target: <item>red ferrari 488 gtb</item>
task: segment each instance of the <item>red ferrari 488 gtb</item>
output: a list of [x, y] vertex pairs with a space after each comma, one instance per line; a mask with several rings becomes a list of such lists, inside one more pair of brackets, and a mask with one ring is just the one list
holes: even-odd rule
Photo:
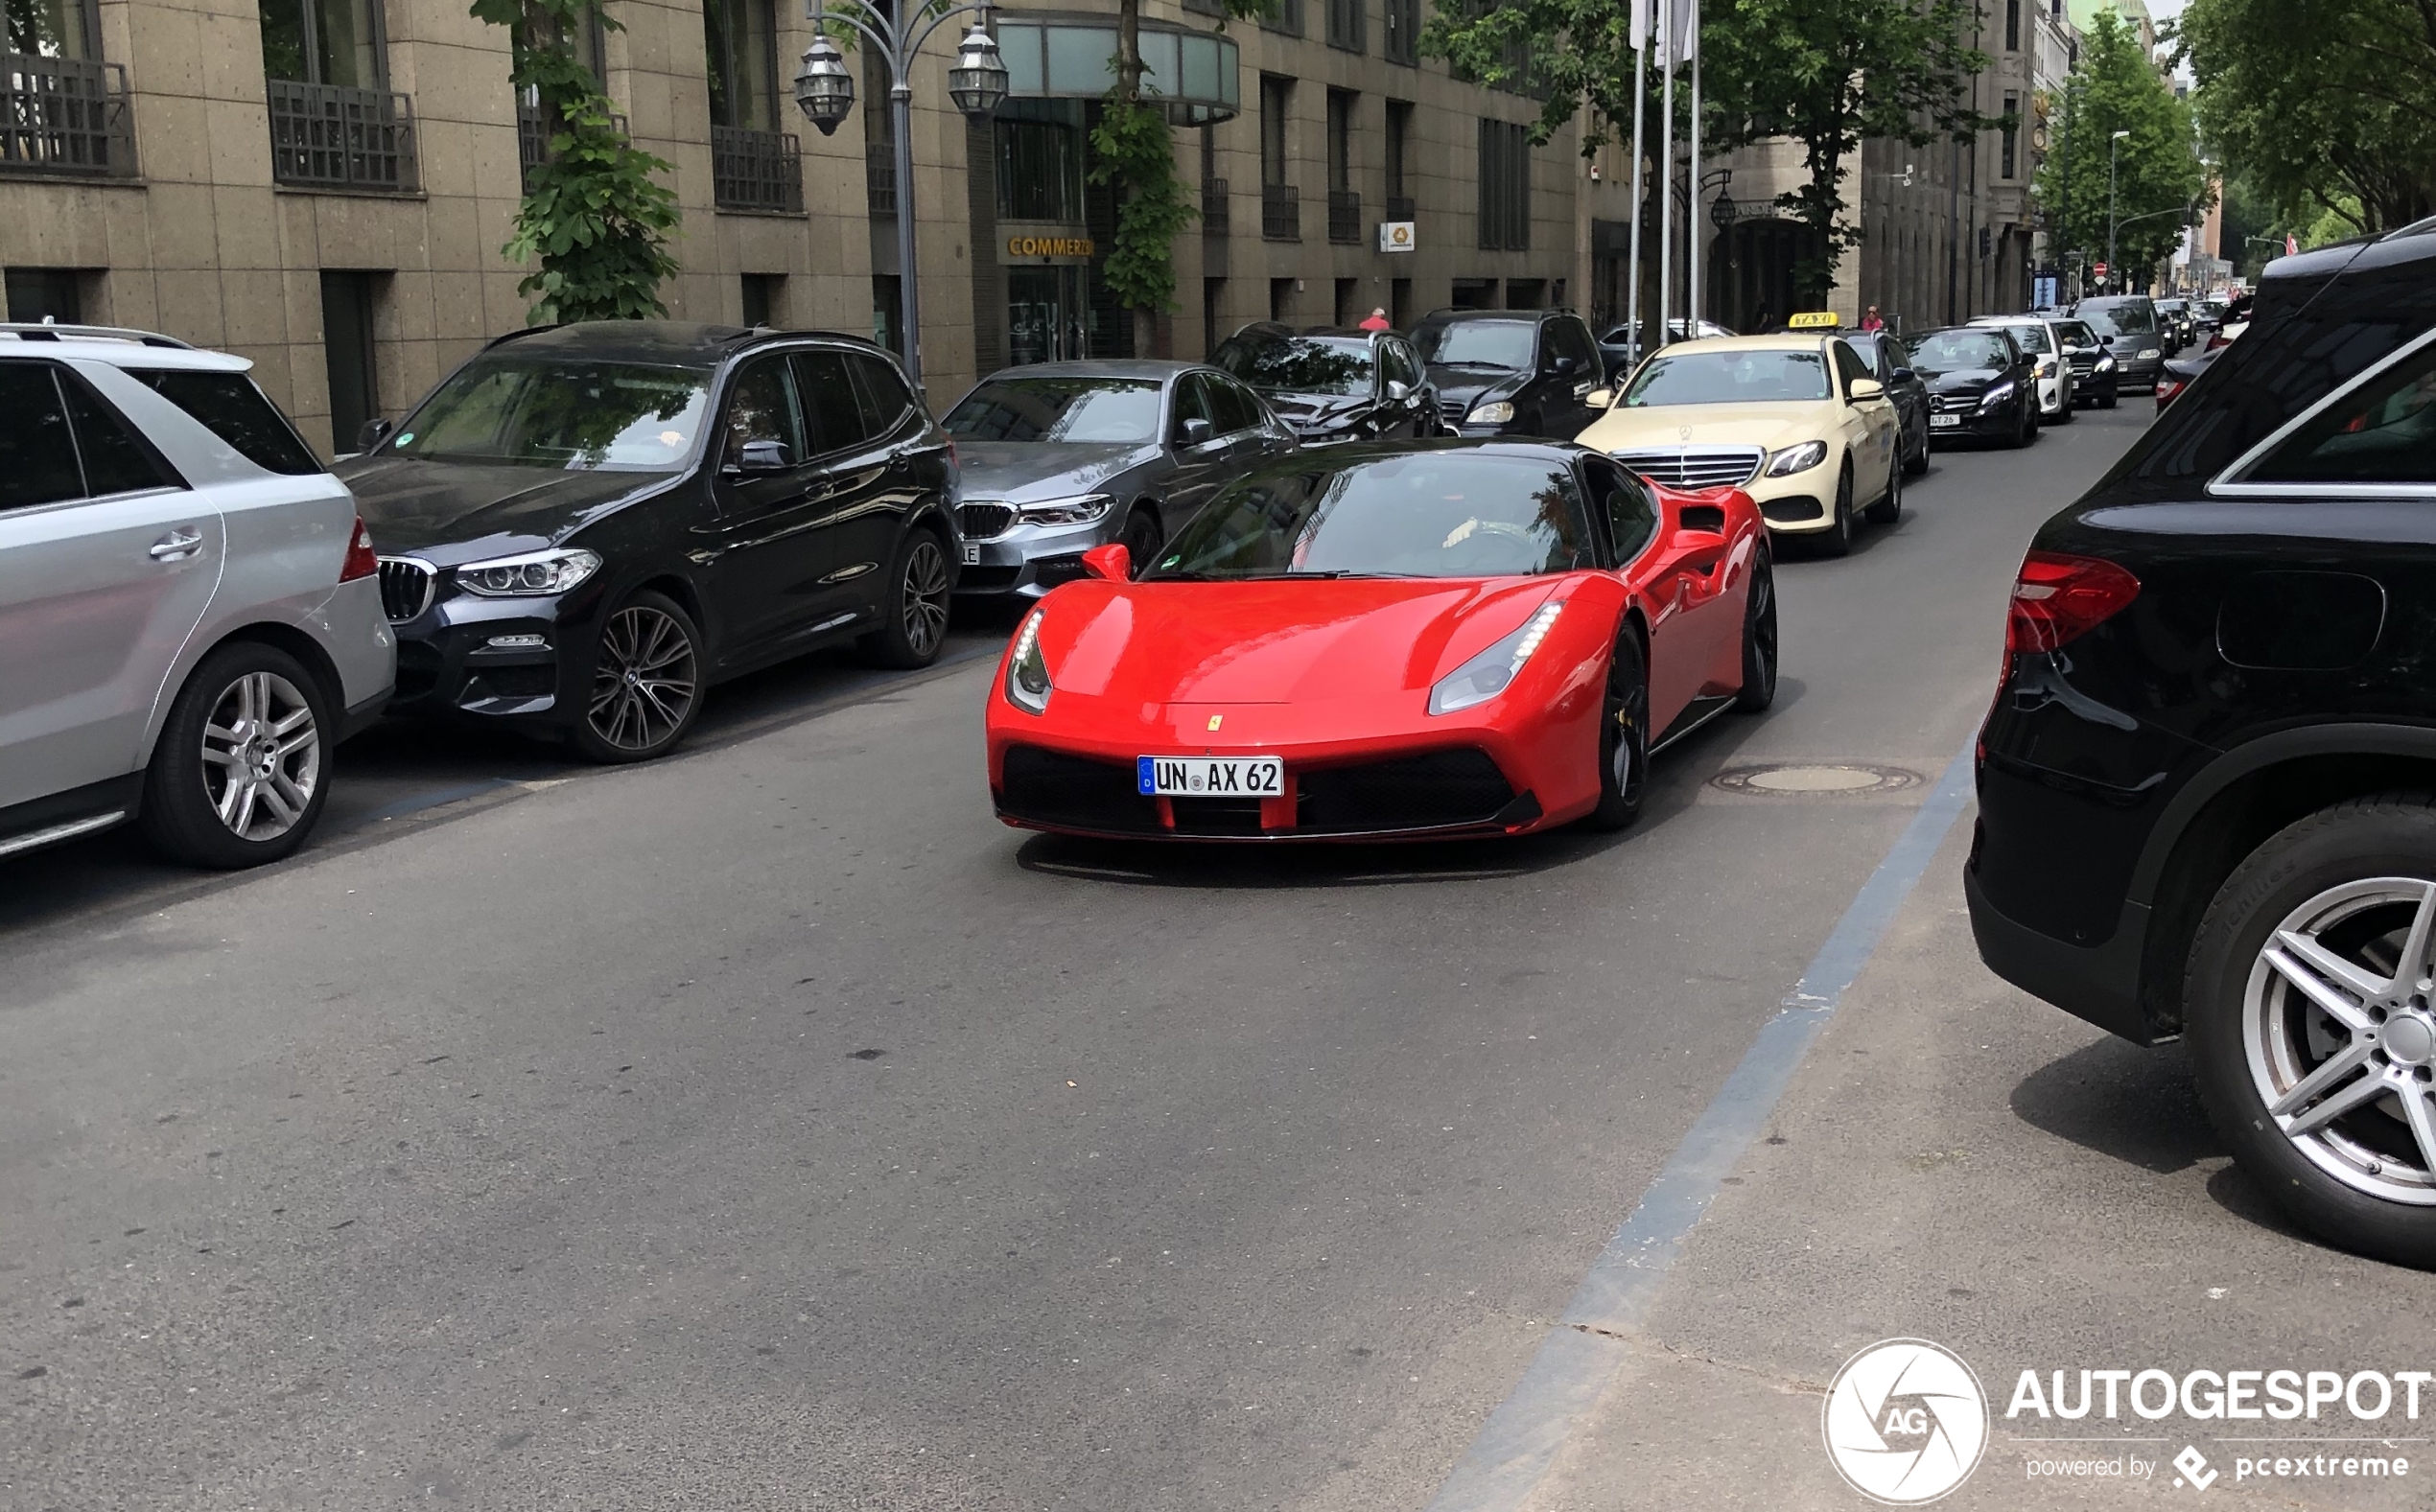
[[1104, 836], [1250, 840], [1408, 838], [1521, 833], [1577, 821], [1620, 828], [1638, 813], [1650, 752], [1726, 709], [1764, 709], [1776, 685], [1776, 617], [1767, 532], [1749, 497], [1735, 489], [1675, 494], [1579, 447], [1493, 441], [1345, 445], [1280, 457], [1226, 485], [1135, 580], [1120, 545], [1089, 555], [1092, 577], [1055, 589], [1024, 619], [1003, 658], [987, 710], [989, 777], [998, 815], [1011, 826]]

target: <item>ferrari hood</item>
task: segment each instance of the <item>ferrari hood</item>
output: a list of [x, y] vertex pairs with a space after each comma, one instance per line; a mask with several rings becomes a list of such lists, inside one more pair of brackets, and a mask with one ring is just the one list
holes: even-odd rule
[[1272, 579], [1236, 583], [1077, 583], [1043, 600], [1040, 640], [1058, 696], [1099, 698], [1140, 709], [1146, 722], [1158, 722], [1166, 706], [1320, 703], [1376, 696], [1386, 689], [1425, 689], [1465, 659], [1520, 626], [1563, 579], [1544, 576], [1490, 579]]
[[1613, 453], [1676, 446], [1720, 444], [1761, 445], [1771, 450], [1829, 433], [1834, 422], [1834, 401], [1798, 401], [1768, 404], [1697, 405], [1615, 409], [1580, 437], [1581, 444]]
[[1080, 494], [1104, 485], [1121, 474], [1158, 459], [1161, 454], [1155, 444], [1056, 442], [979, 442], [960, 439], [957, 450], [962, 496], [969, 500], [988, 499], [1018, 502]]

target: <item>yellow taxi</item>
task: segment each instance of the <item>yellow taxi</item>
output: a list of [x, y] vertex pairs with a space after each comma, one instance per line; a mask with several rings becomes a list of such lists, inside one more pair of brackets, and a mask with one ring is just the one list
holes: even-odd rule
[[1600, 416], [1577, 437], [1581, 444], [1608, 454], [1657, 484], [1675, 488], [1742, 487], [1755, 500], [1773, 534], [1805, 537], [1832, 556], [1850, 550], [1858, 512], [1882, 524], [1897, 520], [1902, 504], [1898, 412], [1881, 384], [1833, 327], [1833, 315], [1796, 316], [1784, 334], [1675, 341], [1645, 360], [1619, 389], [1589, 396]]

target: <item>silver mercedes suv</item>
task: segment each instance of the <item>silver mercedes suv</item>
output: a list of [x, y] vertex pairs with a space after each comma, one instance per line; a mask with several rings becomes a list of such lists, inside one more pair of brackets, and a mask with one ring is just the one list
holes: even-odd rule
[[326, 802], [333, 746], [378, 714], [394, 683], [394, 647], [376, 586], [377, 556], [352, 499], [247, 375], [250, 361], [140, 331], [48, 325], [0, 325], [0, 857], [135, 820], [158, 849], [191, 864], [237, 868], [280, 858], [302, 843]]

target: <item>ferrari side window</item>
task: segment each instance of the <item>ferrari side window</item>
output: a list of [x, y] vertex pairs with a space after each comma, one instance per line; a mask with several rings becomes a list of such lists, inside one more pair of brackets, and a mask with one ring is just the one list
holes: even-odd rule
[[1642, 480], [1621, 468], [1594, 463], [1590, 469], [1590, 481], [1596, 506], [1607, 522], [1618, 566], [1629, 563], [1648, 546], [1657, 530], [1658, 513], [1654, 500]]

